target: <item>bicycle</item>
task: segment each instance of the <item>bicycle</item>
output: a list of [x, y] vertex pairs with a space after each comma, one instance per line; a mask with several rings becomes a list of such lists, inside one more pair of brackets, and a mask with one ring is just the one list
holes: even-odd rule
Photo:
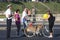
[[43, 24], [39, 24], [35, 26], [33, 25], [30, 26], [29, 24], [28, 27], [25, 28], [24, 33], [27, 37], [31, 37], [35, 36], [35, 34], [39, 35], [37, 34], [42, 35], [45, 37], [49, 37], [50, 33], [49, 35], [49, 30], [48, 30], [46, 25], [45, 24], [45, 20], [43, 20]]

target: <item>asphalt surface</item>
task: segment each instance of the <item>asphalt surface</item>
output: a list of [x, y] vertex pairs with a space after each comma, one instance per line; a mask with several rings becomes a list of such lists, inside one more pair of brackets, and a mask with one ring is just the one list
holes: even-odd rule
[[0, 24], [0, 40], [56, 40], [60, 40], [60, 25], [56, 25], [58, 24], [54, 25], [53, 29], [54, 31], [54, 35], [53, 33], [54, 37], [52, 38], [47, 38], [42, 36], [41, 38], [41, 36], [37, 36], [29, 38], [25, 37], [27, 36], [23, 36], [24, 34], [20, 29], [20, 36], [18, 37], [16, 33], [16, 26], [15, 25], [11, 26], [11, 35], [9, 36], [12, 36], [8, 39], [6, 37], [6, 25], [2, 24], [1, 26]]

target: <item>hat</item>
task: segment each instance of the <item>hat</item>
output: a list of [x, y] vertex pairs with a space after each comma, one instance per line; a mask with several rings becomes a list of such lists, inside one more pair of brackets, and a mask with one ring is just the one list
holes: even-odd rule
[[6, 7], [8, 7], [12, 6], [12, 4], [10, 4]]

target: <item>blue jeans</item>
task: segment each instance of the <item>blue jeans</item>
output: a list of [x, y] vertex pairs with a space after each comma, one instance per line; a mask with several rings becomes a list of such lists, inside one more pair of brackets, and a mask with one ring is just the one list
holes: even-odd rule
[[26, 27], [26, 26], [25, 22], [23, 22], [24, 30]]

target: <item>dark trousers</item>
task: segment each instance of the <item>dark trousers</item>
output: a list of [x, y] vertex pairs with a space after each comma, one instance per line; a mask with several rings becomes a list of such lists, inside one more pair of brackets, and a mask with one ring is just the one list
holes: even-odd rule
[[55, 17], [52, 17], [54, 18], [50, 20], [49, 23], [49, 29], [50, 33], [53, 32], [52, 28], [53, 28], [55, 20]]
[[15, 24], [16, 22], [17, 30], [17, 35], [19, 35], [20, 27], [21, 26], [20, 22], [16, 21]]
[[50, 33], [54, 31], [52, 29], [54, 25], [54, 22], [49, 22], [49, 29]]
[[11, 29], [12, 19], [7, 19], [7, 38], [11, 37], [10, 36]]
[[55, 20], [55, 17], [54, 20], [49, 21], [49, 29], [50, 33], [53, 32], [52, 28], [53, 28]]

